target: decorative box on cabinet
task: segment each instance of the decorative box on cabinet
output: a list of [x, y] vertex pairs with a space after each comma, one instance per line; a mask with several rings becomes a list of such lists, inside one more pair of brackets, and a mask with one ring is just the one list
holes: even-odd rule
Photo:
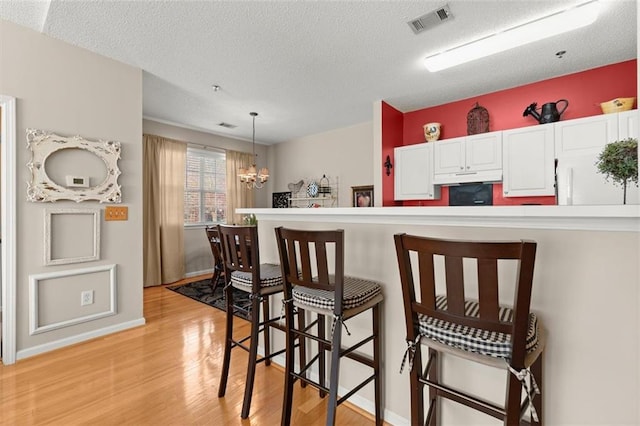
[[434, 184], [449, 184], [484, 181], [499, 181], [502, 177], [502, 131], [486, 133], [434, 142]]
[[503, 158], [503, 196], [508, 197], [535, 196], [555, 196], [554, 137], [554, 128], [552, 123], [541, 125], [504, 131], [502, 132]]
[[422, 143], [413, 145], [398, 147], [394, 149], [395, 166], [394, 164], [395, 175], [394, 188], [395, 200], [431, 200], [440, 198], [440, 188], [433, 185], [433, 143]]

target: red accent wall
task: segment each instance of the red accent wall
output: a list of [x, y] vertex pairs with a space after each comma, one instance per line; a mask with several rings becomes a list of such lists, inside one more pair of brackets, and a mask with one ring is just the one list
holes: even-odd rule
[[394, 180], [395, 170], [392, 166], [388, 177], [384, 166], [388, 154], [393, 165], [395, 165], [394, 151], [393, 148], [402, 145], [403, 125], [403, 114], [385, 102], [381, 102], [382, 114], [382, 136], [383, 192], [383, 206], [399, 206], [403, 204], [394, 200]]
[[[466, 119], [467, 114], [477, 102], [488, 110], [490, 117], [490, 131], [495, 131], [537, 125], [537, 121], [532, 116], [522, 117], [526, 107], [533, 102], [537, 102], [539, 107], [545, 103], [565, 99], [569, 100], [569, 105], [560, 120], [566, 120], [602, 114], [599, 103], [620, 97], [637, 97], [637, 63], [636, 59], [585, 71], [478, 96], [446, 104], [405, 113], [402, 118], [402, 141], [396, 145], [390, 145], [393, 139], [383, 137], [383, 162], [386, 157], [386, 153], [394, 147], [424, 142], [423, 125], [429, 122], [442, 122], [440, 140], [467, 135]], [[502, 184], [494, 184], [494, 204], [499, 205], [531, 203], [555, 204], [555, 197], [526, 197], [502, 198]], [[442, 187], [441, 200], [405, 202], [401, 205], [448, 205], [448, 188]], [[383, 181], [384, 205], [397, 205], [393, 200], [393, 180], [388, 179], [385, 174]], [[385, 132], [385, 109], [383, 109], [383, 136]], [[394, 113], [394, 123], [398, 120]], [[398, 111], [389, 106], [394, 111]]]

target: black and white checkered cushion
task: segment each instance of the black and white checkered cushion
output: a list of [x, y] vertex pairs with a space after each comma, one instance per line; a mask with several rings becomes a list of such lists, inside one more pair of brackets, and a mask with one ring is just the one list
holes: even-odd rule
[[[260, 264], [260, 287], [266, 287], [277, 286], [283, 284], [281, 273], [280, 266], [276, 264]], [[231, 282], [233, 286], [243, 289], [247, 289], [245, 291], [251, 292], [252, 288], [252, 274], [248, 272], [236, 271], [231, 272]]]
[[[343, 309], [345, 310], [354, 308], [363, 305], [381, 293], [381, 287], [379, 283], [359, 278], [344, 276], [343, 301]], [[335, 292], [331, 291], [316, 289], [300, 286], [295, 286], [292, 290], [292, 295], [295, 302], [300, 305], [306, 305], [316, 308], [330, 310], [334, 309]]]
[[[418, 314], [419, 331], [422, 336], [453, 347], [467, 351], [504, 359], [508, 359], [511, 352], [510, 336], [503, 333], [488, 331], [451, 323], [422, 314]], [[530, 313], [526, 345], [527, 352], [532, 352], [538, 346], [538, 320], [535, 314]], [[479, 305], [476, 301], [465, 301], [465, 312], [467, 316], [478, 317]], [[510, 321], [513, 316], [513, 309], [506, 307], [500, 307], [499, 316], [501, 321]], [[445, 296], [440, 295], [435, 297], [437, 309], [445, 309], [448, 303]]]

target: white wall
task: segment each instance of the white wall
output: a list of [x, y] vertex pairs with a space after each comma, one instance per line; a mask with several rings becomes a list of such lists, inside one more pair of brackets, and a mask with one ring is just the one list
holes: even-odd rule
[[[142, 71], [0, 19], [0, 94], [17, 97], [17, 134], [19, 146], [17, 150], [17, 349], [19, 358], [144, 323], [142, 293], [142, 152], [141, 145], [142, 123]], [[119, 179], [122, 190], [122, 204], [129, 207], [129, 219], [125, 222], [101, 222], [102, 240], [100, 261], [44, 267], [44, 213], [47, 208], [105, 208], [96, 201], [82, 202], [33, 203], [26, 201], [26, 183], [30, 175], [26, 165], [31, 156], [26, 148], [26, 128], [34, 128], [54, 132], [63, 136], [79, 135], [90, 140], [114, 140], [122, 143], [122, 157], [118, 163], [122, 174]], [[55, 271], [75, 271], [90, 266], [117, 264], [117, 315], [69, 326], [35, 335], [29, 335], [29, 306], [36, 296], [28, 291], [29, 275]], [[94, 290], [96, 294], [95, 304], [80, 309], [80, 288], [69, 283], [75, 279], [50, 280], [42, 287], [37, 309], [42, 320], [68, 317], [64, 305], [87, 312], [110, 301], [110, 297], [104, 293], [105, 281], [100, 276], [87, 275], [80, 285], [82, 290]], [[91, 236], [81, 231], [61, 238], [82, 241]]]
[[277, 144], [272, 147], [270, 154], [274, 166], [272, 174], [274, 192], [288, 191], [288, 184], [297, 182], [301, 179], [310, 178], [320, 179], [325, 174], [331, 177], [338, 177], [339, 183], [339, 195], [338, 206], [343, 207], [351, 207], [351, 186], [371, 185], [374, 183], [373, 160], [373, 136], [372, 121], [352, 126], [312, 135]]

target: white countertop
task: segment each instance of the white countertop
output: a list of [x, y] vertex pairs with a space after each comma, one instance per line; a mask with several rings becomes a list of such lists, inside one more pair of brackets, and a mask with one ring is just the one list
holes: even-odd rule
[[305, 221], [356, 223], [397, 223], [448, 226], [551, 229], [574, 230], [615, 231], [640, 232], [640, 205], [600, 206], [540, 206], [519, 206], [421, 207], [327, 208], [292, 208], [274, 209], [270, 208], [236, 209], [238, 214], [255, 214], [258, 220]]

